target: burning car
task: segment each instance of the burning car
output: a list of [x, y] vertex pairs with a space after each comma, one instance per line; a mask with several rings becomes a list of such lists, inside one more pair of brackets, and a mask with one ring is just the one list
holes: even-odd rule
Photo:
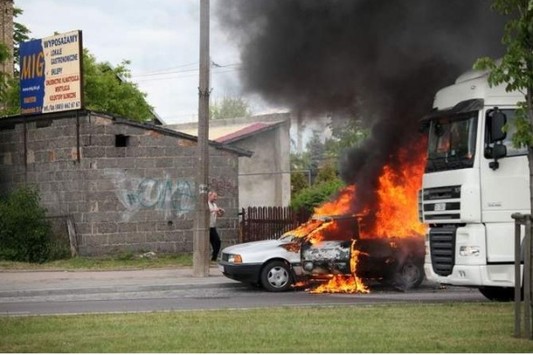
[[359, 232], [359, 217], [354, 215], [344, 215], [342, 216], [316, 216], [297, 228], [282, 235], [279, 239], [258, 241], [240, 244], [224, 248], [219, 263], [219, 268], [226, 277], [243, 282], [261, 286], [269, 292], [285, 291], [297, 284], [320, 280], [326, 281], [342, 276], [349, 278], [355, 286], [355, 292], [365, 292], [366, 288], [360, 279], [371, 279], [389, 283], [403, 289], [418, 287], [424, 278], [423, 264], [424, 260], [424, 239], [419, 237], [407, 238], [361, 238]]

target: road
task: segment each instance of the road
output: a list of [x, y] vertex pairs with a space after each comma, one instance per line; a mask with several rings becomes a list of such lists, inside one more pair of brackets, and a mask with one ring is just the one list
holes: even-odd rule
[[10, 315], [14, 316], [27, 315], [64, 314], [123, 312], [139, 312], [249, 308], [283, 306], [365, 305], [382, 303], [473, 302], [485, 302], [486, 300], [477, 290], [457, 287], [444, 287], [426, 282], [418, 289], [404, 292], [391, 288], [375, 285], [369, 294], [312, 294], [304, 290], [297, 290], [281, 293], [271, 293], [227, 279], [217, 269], [212, 269], [208, 278], [193, 278], [189, 269], [166, 269], [107, 272], [0, 272], [0, 315]]

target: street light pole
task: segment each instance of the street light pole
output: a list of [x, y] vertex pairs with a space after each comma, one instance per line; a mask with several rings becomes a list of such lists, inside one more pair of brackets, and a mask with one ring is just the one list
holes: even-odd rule
[[210, 93], [209, 82], [209, 56], [209, 0], [200, 0], [200, 57], [199, 98], [198, 127], [198, 140], [197, 145], [198, 169], [196, 183], [198, 194], [195, 223], [193, 242], [193, 274], [197, 277], [209, 277], [209, 213], [207, 197], [208, 193], [209, 159], [208, 143], [209, 131], [209, 97]]

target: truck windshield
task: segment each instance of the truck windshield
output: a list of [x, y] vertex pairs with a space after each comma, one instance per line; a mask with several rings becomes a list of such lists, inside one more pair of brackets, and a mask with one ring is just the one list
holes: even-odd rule
[[428, 146], [428, 158], [426, 168], [426, 172], [430, 172], [457, 169], [469, 168], [473, 166], [475, 151], [477, 123], [478, 111], [456, 116], [440, 117], [432, 119], [430, 123]]

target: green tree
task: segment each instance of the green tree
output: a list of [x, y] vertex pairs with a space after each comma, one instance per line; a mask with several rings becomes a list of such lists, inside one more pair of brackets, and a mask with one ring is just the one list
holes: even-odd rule
[[[18, 67], [19, 61], [19, 44], [29, 40], [29, 35], [31, 31], [24, 25], [14, 20], [14, 25], [13, 46], [14, 50], [13, 59], [16, 69]], [[13, 15], [15, 19], [24, 12], [19, 8], [14, 7], [13, 11]], [[14, 74], [18, 74], [17, 72]]]
[[338, 178], [338, 170], [333, 160], [326, 160], [319, 169], [315, 181], [315, 183], [319, 183], [326, 182], [334, 180]]
[[301, 190], [309, 186], [310, 184], [309, 155], [305, 152], [303, 153], [291, 153], [290, 156], [291, 178], [291, 196], [293, 197], [297, 195]]
[[316, 177], [325, 157], [325, 146], [320, 137], [320, 133], [316, 130], [313, 130], [313, 133], [310, 139], [306, 145], [306, 149], [309, 155], [309, 169], [311, 170], [312, 180], [314, 181], [315, 177]]
[[338, 159], [346, 149], [354, 148], [361, 144], [369, 135], [368, 129], [363, 128], [361, 120], [353, 118], [349, 118], [345, 119], [337, 119], [333, 121], [328, 125], [333, 135], [325, 141], [326, 156], [329, 158], [333, 158]]
[[246, 117], [252, 115], [248, 102], [242, 98], [225, 96], [221, 99], [216, 101], [210, 105], [210, 119], [221, 119], [242, 117]]
[[[0, 44], [0, 63], [10, 60], [14, 62], [14, 73], [4, 73], [0, 72], [0, 101], [3, 105], [0, 105], [0, 115], [14, 115], [20, 113], [19, 104], [19, 82], [17, 79], [18, 75], [19, 49], [19, 43], [28, 40], [30, 31], [23, 25], [14, 20], [14, 25], [13, 44], [14, 52], [12, 58], [6, 45]], [[15, 7], [13, 10], [13, 14], [15, 19], [22, 14], [22, 10]]]
[[312, 213], [314, 208], [322, 204], [327, 201], [345, 185], [339, 178], [315, 184], [300, 191], [299, 195], [292, 197], [290, 205], [291, 207], [298, 210], [304, 209]]
[[[4, 103], [5, 101], [5, 97], [8, 87], [8, 79], [9, 77], [7, 73], [1, 72], [0, 73], [0, 102]], [[4, 44], [0, 43], [0, 63], [5, 63], [5, 62], [10, 60], [8, 48]]]
[[513, 137], [513, 144], [517, 147], [524, 146], [528, 148], [528, 158], [530, 171], [531, 197], [531, 205], [533, 205], [533, 88], [533, 0], [493, 0], [492, 8], [509, 17], [502, 40], [503, 44], [507, 46], [507, 50], [500, 62], [486, 57], [477, 60], [474, 66], [476, 69], [489, 70], [489, 81], [490, 85], [506, 84], [506, 91], [522, 91], [525, 96], [525, 101], [519, 103], [519, 107], [516, 114], [516, 133]]
[[139, 91], [136, 84], [127, 81], [131, 76], [128, 66], [131, 63], [125, 59], [120, 65], [113, 67], [108, 63], [104, 62], [97, 62], [96, 58], [85, 48], [83, 55], [84, 90], [85, 94], [85, 107], [90, 110], [99, 111], [110, 113], [141, 122], [150, 120], [154, 118], [153, 109], [145, 100], [146, 94]]

